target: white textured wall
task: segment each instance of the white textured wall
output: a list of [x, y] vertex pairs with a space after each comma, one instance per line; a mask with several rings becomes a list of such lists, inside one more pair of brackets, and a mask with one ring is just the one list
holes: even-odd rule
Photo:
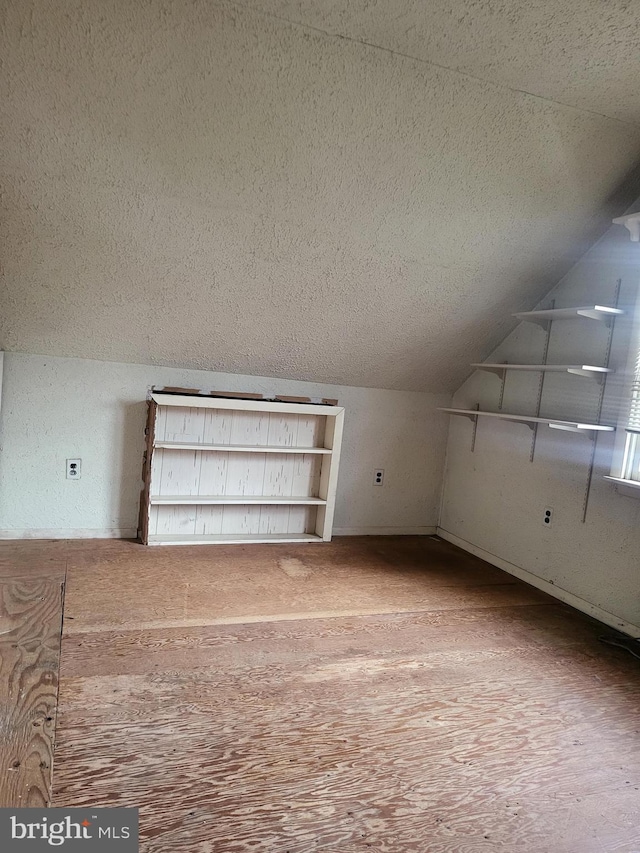
[[[616, 439], [610, 435], [600, 436], [586, 522], [582, 524], [582, 507], [592, 443], [587, 438], [540, 427], [534, 462], [528, 462], [532, 434], [525, 425], [480, 419], [474, 453], [470, 453], [472, 422], [458, 417], [451, 417], [441, 519], [442, 534], [459, 537], [459, 543], [515, 573], [528, 572], [522, 576], [609, 622], [640, 636], [640, 522], [640, 499], [619, 494], [615, 486], [602, 479], [609, 472]], [[611, 304], [617, 278], [622, 279], [622, 307], [629, 307], [635, 298], [640, 277], [640, 247], [630, 243], [625, 229], [616, 226], [576, 264], [551, 295], [558, 307], [592, 303]], [[548, 362], [602, 364], [606, 342], [606, 327], [586, 321], [554, 323]], [[598, 385], [579, 377], [549, 374], [545, 380], [542, 416], [594, 418], [596, 412]], [[602, 422], [615, 423], [623, 395], [630, 326], [629, 316], [616, 322], [611, 364], [618, 372], [607, 384]], [[539, 327], [526, 323], [519, 326], [487, 360], [539, 364], [545, 335]], [[500, 383], [496, 376], [481, 371], [471, 376], [453, 398], [456, 406], [497, 410]], [[533, 413], [536, 399], [538, 375], [509, 374], [505, 388], [504, 411]], [[554, 508], [553, 526], [547, 529], [541, 520], [546, 506]]]
[[[151, 384], [338, 398], [345, 407], [345, 430], [334, 528], [350, 532], [426, 532], [436, 524], [447, 423], [434, 410], [447, 402], [449, 396], [325, 385], [200, 371], [9, 353], [5, 356], [4, 389], [0, 419], [0, 537], [133, 535], [137, 525], [146, 395]], [[75, 482], [65, 479], [65, 460], [70, 457], [83, 458], [82, 480]], [[374, 468], [385, 468], [385, 487], [372, 486]]]
[[[0, 234], [3, 286], [0, 290], [0, 349], [264, 375], [372, 387], [450, 393], [463, 380], [469, 351], [481, 359], [512, 327], [506, 315], [534, 303], [565, 272], [605, 221], [609, 198], [640, 156], [634, 11], [609, 15], [596, 0], [532, 3], [514, 2], [335, 1], [302, 3], [302, 17], [293, 14], [297, 2], [196, 0], [3, 0], [0, 24], [0, 148], [2, 155]], [[605, 100], [625, 121], [598, 114]], [[542, 79], [540, 97], [522, 92]], [[529, 57], [527, 74], [513, 56]], [[552, 82], [569, 78], [575, 86], [556, 87]]]

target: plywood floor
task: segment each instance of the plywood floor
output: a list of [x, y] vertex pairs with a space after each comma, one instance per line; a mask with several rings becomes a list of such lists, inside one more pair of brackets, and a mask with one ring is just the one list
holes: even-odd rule
[[[279, 546], [148, 548], [124, 542], [0, 544], [0, 570], [33, 584], [66, 582], [52, 795], [52, 805], [140, 806], [144, 853], [183, 851], [191, 853], [476, 853], [638, 853], [640, 849], [640, 661], [598, 643], [599, 625], [469, 555], [433, 538], [344, 538], [325, 546]], [[47, 605], [43, 643], [48, 649], [55, 615]], [[2, 756], [12, 759], [23, 742]]]
[[51, 543], [47, 549], [29, 542], [15, 546], [3, 542], [0, 550], [0, 806], [42, 807], [50, 802], [62, 613], [63, 592], [66, 561], [64, 556], [57, 556], [61, 546]]

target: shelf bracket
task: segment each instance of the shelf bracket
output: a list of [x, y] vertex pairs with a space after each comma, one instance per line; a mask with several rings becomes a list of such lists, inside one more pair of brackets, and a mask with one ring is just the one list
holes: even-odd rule
[[503, 405], [504, 395], [506, 380], [507, 371], [505, 367], [505, 369], [501, 370], [499, 374], [501, 379], [501, 386], [498, 404], [498, 410], [501, 411]]
[[[545, 317], [540, 317], [533, 315], [535, 316], [527, 316], [521, 319], [520, 322], [528, 322], [540, 326], [543, 330], [547, 331], [551, 322], [551, 320]], [[552, 310], [554, 303], [552, 301], [552, 306], [544, 309], [539, 309], [545, 311]], [[528, 312], [522, 312], [525, 313], [530, 313]]]
[[505, 363], [505, 368], [498, 366], [484, 366], [477, 368], [494, 374], [501, 378], [504, 377], [506, 370], [506, 361]]
[[[473, 423], [477, 423], [478, 417], [475, 415], [470, 413], [462, 412], [456, 412], [455, 414], [460, 417], [462, 417], [468, 419]], [[479, 404], [476, 404], [476, 408], [478, 408]]]
[[[582, 524], [586, 522], [589, 501], [594, 469], [596, 462], [596, 454], [598, 433], [594, 432], [593, 439], [592, 449], [583, 502]], [[609, 367], [615, 324], [615, 314], [614, 314], [607, 320], [608, 332], [604, 365], [607, 369]], [[597, 421], [599, 424], [601, 418], [605, 392], [606, 388], [606, 378], [607, 374], [604, 374], [604, 380], [601, 384], [600, 388], [597, 415]], [[614, 306], [617, 310], [619, 304], [622, 279], [616, 281]]]
[[[552, 325], [552, 320], [545, 320], [542, 324], [545, 329], [545, 341], [542, 360], [543, 365], [547, 364]], [[545, 372], [541, 371], [539, 379], [536, 409], [536, 416], [539, 417], [541, 408], [545, 378]], [[538, 431], [538, 426], [537, 422], [534, 426], [531, 444], [529, 461], [532, 463], [534, 460]], [[555, 309], [555, 299], [552, 299], [549, 310]]]
[[483, 366], [476, 368], [496, 375], [501, 380], [501, 385], [498, 403], [498, 410], [501, 411], [503, 404], [506, 379], [508, 362], [504, 362], [505, 366], [504, 368], [497, 366]]
[[[473, 453], [475, 450], [476, 439], [478, 423], [478, 415], [471, 415], [467, 416], [473, 421], [473, 427], [471, 445], [471, 452]], [[478, 402], [475, 406], [476, 411], [480, 409], [480, 405]]]

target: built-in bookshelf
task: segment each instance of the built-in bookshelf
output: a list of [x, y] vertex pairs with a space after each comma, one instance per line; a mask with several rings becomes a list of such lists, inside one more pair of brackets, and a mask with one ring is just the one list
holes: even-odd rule
[[315, 542], [331, 540], [344, 413], [341, 406], [210, 396], [153, 392], [148, 403], [147, 440], [139, 535], [144, 544], [196, 544], [264, 542]]

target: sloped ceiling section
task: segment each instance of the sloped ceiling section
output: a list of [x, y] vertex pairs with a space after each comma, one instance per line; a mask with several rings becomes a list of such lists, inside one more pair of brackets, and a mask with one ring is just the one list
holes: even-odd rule
[[532, 306], [639, 191], [627, 178], [640, 156], [639, 30], [632, 3], [575, 0], [564, 2], [480, 2], [247, 0], [241, 5], [220, 0], [136, 0], [2, 0], [2, 198], [0, 344], [8, 350], [200, 368], [385, 388], [438, 391], [453, 389], [510, 328], [509, 313]]

